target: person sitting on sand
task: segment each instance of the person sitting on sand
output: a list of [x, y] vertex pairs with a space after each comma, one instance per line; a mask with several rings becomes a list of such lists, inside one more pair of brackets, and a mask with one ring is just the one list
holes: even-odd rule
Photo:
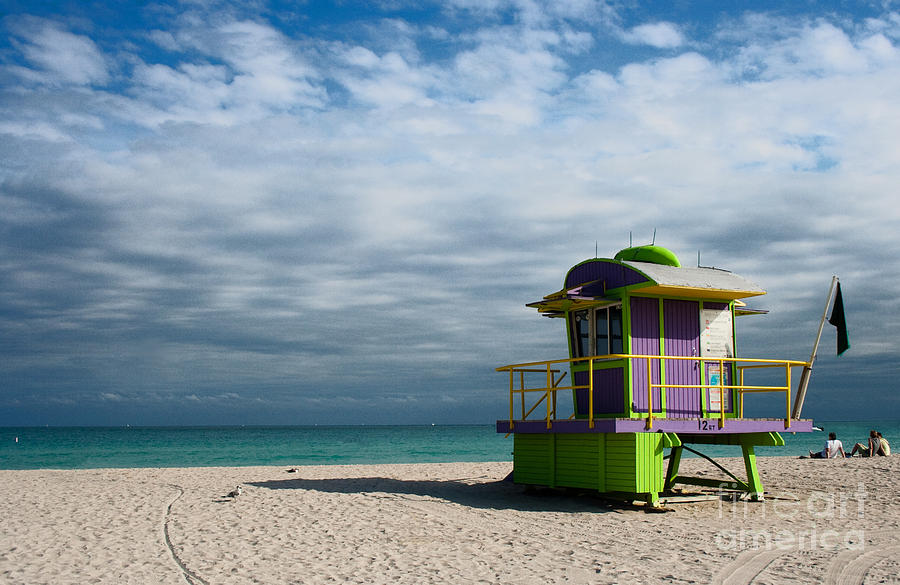
[[878, 436], [881, 443], [881, 454], [884, 456], [891, 456], [890, 446], [888, 440], [882, 436], [882, 435], [879, 431]]
[[836, 434], [832, 431], [828, 437], [828, 441], [826, 442], [825, 447], [821, 452], [809, 452], [809, 458], [837, 458], [839, 453], [842, 458], [847, 456], [843, 449], [842, 442], [836, 438]]
[[877, 455], [882, 456], [890, 455], [890, 447], [888, 441], [881, 436], [881, 433], [874, 430], [870, 430], [868, 444], [856, 443], [849, 456], [854, 456], [858, 451], [862, 457], [869, 457]]

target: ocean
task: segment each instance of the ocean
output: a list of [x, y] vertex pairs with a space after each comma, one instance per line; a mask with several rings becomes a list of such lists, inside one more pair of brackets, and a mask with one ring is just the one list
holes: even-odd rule
[[[148, 427], [0, 427], [0, 469], [72, 469], [154, 467], [267, 466], [449, 462], [512, 461], [513, 440], [497, 433], [493, 425], [430, 425], [426, 426], [374, 426]], [[864, 442], [870, 429], [880, 430], [895, 449], [900, 449], [900, 421], [815, 421], [824, 432], [784, 434], [785, 447], [759, 447], [756, 453], [761, 456], [798, 456], [822, 449], [828, 432], [835, 432], [848, 452], [855, 442]], [[740, 447], [697, 445], [697, 449], [713, 457], [740, 456]]]

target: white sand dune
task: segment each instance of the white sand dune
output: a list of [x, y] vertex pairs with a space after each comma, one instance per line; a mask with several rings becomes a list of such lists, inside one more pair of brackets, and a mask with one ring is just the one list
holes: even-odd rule
[[[239, 584], [400, 583], [897, 583], [900, 570], [900, 491], [897, 486], [900, 457], [821, 461], [768, 456], [758, 461], [768, 496], [763, 504], [716, 500], [671, 504], [668, 513], [647, 513], [640, 508], [587, 495], [543, 490], [528, 494], [521, 486], [500, 481], [511, 470], [511, 463], [473, 463], [299, 467], [295, 474], [282, 467], [230, 468], [0, 471], [0, 583], [106, 583]], [[720, 473], [703, 460], [685, 460], [681, 472], [718, 477]], [[244, 492], [236, 498], [222, 497], [240, 484]], [[730, 469], [742, 470], [741, 460], [726, 460]]]

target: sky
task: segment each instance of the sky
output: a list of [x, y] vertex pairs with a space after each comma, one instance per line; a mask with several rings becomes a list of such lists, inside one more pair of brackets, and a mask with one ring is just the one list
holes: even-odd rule
[[593, 256], [610, 257], [630, 244], [663, 244], [689, 265], [718, 266], [748, 278], [769, 293], [750, 302], [769, 314], [737, 319], [738, 354], [747, 358], [808, 359], [833, 275], [840, 276], [852, 348], [837, 358], [833, 327], [826, 326], [803, 415], [828, 420], [900, 418], [898, 350], [900, 270], [900, 6], [894, 2], [677, 2], [495, 0], [283, 2], [64, 2], [0, 0], [0, 425], [424, 424], [490, 423], [507, 413], [506, 377], [494, 369], [505, 364], [567, 357], [564, 324], [523, 306], [561, 288], [567, 269]]

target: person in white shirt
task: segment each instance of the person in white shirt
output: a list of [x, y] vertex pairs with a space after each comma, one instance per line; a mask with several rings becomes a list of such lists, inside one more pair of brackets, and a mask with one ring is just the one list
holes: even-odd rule
[[839, 455], [842, 459], [847, 456], [843, 449], [842, 442], [836, 438], [836, 434], [832, 432], [833, 433], [829, 433], [829, 437], [824, 449], [820, 452], [809, 452], [809, 458], [837, 458]]

